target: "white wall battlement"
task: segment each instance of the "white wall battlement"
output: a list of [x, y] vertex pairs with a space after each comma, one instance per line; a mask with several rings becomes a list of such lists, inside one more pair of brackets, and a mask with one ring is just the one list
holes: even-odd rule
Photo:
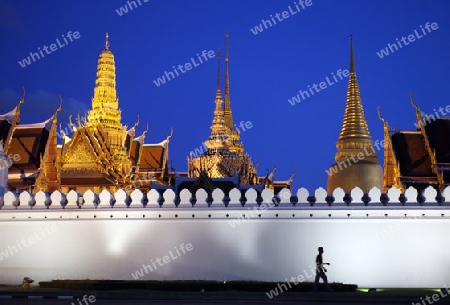
[[[380, 200], [364, 204], [360, 190], [354, 190], [351, 195], [354, 199], [347, 207], [342, 194], [335, 190], [335, 202], [329, 206], [325, 200], [326, 195], [321, 188], [315, 192], [314, 201], [303, 188], [297, 192], [298, 203], [294, 206], [290, 201], [290, 192], [280, 196], [281, 203], [276, 207], [272, 202], [273, 195], [268, 189], [261, 193], [262, 204], [258, 207], [256, 190], [248, 190], [244, 207], [239, 202], [242, 194], [237, 190], [230, 192], [230, 204], [225, 208], [222, 193], [214, 192], [211, 207], [206, 202], [206, 193], [202, 190], [196, 193], [197, 201], [193, 207], [190, 201], [191, 195], [188, 191], [181, 194], [178, 207], [174, 204], [175, 194], [167, 190], [160, 199], [159, 193], [150, 191], [147, 195], [148, 202], [145, 208], [141, 201], [145, 194], [136, 190], [128, 197], [122, 190], [113, 195], [105, 191], [97, 195], [89, 191], [82, 195], [75, 192], [64, 194], [57, 192], [51, 194], [39, 193], [34, 197], [25, 192], [20, 194], [6, 193], [0, 215], [0, 284], [20, 284], [23, 277], [28, 276], [38, 281], [57, 279], [154, 279], [163, 280], [192, 279], [282, 281], [303, 274], [307, 281], [314, 281], [312, 270], [319, 245], [325, 247], [324, 260], [331, 263], [328, 274], [330, 281], [358, 284], [361, 287], [442, 287], [450, 285], [450, 248], [445, 246], [450, 230], [450, 208], [446, 189], [442, 194], [447, 200], [436, 201], [436, 191], [427, 189], [424, 193], [425, 201], [418, 204], [414, 190], [407, 191], [407, 200], [403, 206], [397, 196], [401, 193], [394, 189], [388, 192], [389, 202], [383, 204]], [[382, 192], [373, 190], [369, 196], [378, 199]], [[189, 243], [192, 247], [191, 251], [182, 251]]]
[[[329, 197], [324, 188], [318, 188], [312, 195], [304, 188], [298, 189], [297, 193], [292, 194], [289, 189], [284, 189], [275, 197], [271, 190], [265, 188], [258, 197], [256, 189], [248, 189], [243, 196], [237, 188], [230, 190], [228, 199], [221, 189], [215, 189], [209, 201], [206, 190], [200, 189], [193, 196], [187, 188], [182, 190], [179, 197], [170, 189], [166, 190], [161, 194], [153, 188], [148, 193], [144, 193], [137, 189], [130, 194], [121, 189], [113, 194], [104, 189], [99, 195], [89, 190], [82, 194], [72, 191], [66, 194], [56, 191], [52, 193], [38, 192], [35, 196], [25, 191], [18, 194], [10, 191], [0, 197], [0, 209], [19, 209], [62, 208], [66, 209], [77, 208], [114, 208], [127, 207], [132, 208], [145, 207], [149, 208], [154, 207], [174, 208], [181, 207], [229, 207], [251, 207], [263, 204], [272, 206], [287, 207], [325, 206], [338, 207], [359, 206], [363, 205], [372, 206], [405, 206], [430, 205], [435, 206], [450, 205], [450, 186], [444, 189], [440, 197], [435, 189], [430, 186], [420, 195], [415, 188], [409, 187], [403, 195], [393, 186], [385, 195], [376, 187], [372, 188], [366, 197], [360, 188], [356, 187], [350, 192], [350, 198], [346, 199], [344, 191], [340, 188], [335, 189]], [[418, 200], [419, 196], [423, 199]]]

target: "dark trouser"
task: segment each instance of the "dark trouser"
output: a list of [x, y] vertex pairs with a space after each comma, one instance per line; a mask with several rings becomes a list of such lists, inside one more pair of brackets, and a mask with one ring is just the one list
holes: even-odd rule
[[327, 277], [325, 273], [326, 272], [317, 272], [316, 275], [314, 284], [313, 289], [314, 292], [317, 291], [317, 286], [319, 282], [319, 280], [321, 277], [326, 287], [327, 292], [328, 291], [332, 291], [332, 289], [328, 286], [328, 282]]

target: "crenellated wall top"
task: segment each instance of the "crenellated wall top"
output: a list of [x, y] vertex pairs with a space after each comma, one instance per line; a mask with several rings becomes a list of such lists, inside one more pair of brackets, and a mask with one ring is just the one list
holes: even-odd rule
[[199, 189], [193, 194], [187, 189], [182, 190], [178, 196], [170, 189], [160, 191], [153, 189], [147, 192], [143, 192], [137, 189], [132, 192], [128, 193], [121, 189], [114, 193], [104, 190], [97, 194], [90, 190], [82, 194], [72, 190], [66, 194], [58, 191], [51, 193], [39, 192], [34, 195], [26, 191], [19, 193], [9, 191], [0, 197], [0, 206], [1, 210], [20, 209], [73, 209], [122, 208], [227, 208], [311, 208], [324, 207], [332, 208], [336, 207], [349, 208], [360, 206], [374, 207], [433, 206], [450, 206], [450, 186], [439, 192], [431, 186], [420, 192], [411, 186], [403, 193], [393, 186], [387, 193], [382, 193], [380, 189], [374, 187], [365, 195], [360, 188], [356, 187], [348, 195], [340, 188], [335, 189], [330, 196], [324, 188], [320, 187], [311, 193], [305, 188], [299, 188], [295, 194], [287, 189], [282, 189], [276, 196], [269, 188], [260, 192], [252, 188], [244, 191], [234, 188], [227, 195], [220, 189], [215, 189], [210, 197], [204, 189]]

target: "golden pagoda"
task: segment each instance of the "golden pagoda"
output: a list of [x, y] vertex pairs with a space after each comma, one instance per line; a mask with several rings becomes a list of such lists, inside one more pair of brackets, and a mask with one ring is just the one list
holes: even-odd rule
[[123, 185], [131, 182], [131, 161], [124, 145], [127, 134], [127, 128], [121, 124], [121, 112], [118, 107], [118, 100], [116, 94], [116, 79], [114, 57], [109, 48], [108, 35], [107, 33], [105, 49], [99, 54], [97, 74], [92, 102], [92, 107], [84, 124], [78, 118], [78, 125], [72, 139], [63, 145], [61, 158], [59, 162], [61, 183], [70, 187], [76, 187], [80, 176], [84, 176], [87, 184], [99, 185], [116, 184]]
[[225, 61], [226, 65], [225, 78], [225, 99], [223, 99], [220, 87], [220, 48], [218, 54], [218, 78], [215, 102], [215, 108], [211, 128], [211, 134], [205, 144], [207, 148], [206, 152], [199, 156], [194, 158], [192, 155], [188, 157], [188, 177], [195, 178], [200, 177], [201, 173], [206, 173], [209, 178], [226, 178], [235, 176], [239, 176], [239, 183], [244, 185], [249, 184], [259, 184], [256, 167], [253, 164], [248, 154], [243, 152], [243, 144], [239, 142], [240, 136], [239, 131], [234, 128], [230, 100], [229, 69], [228, 44], [228, 32], [226, 35], [226, 52]]
[[358, 187], [362, 189], [364, 193], [368, 193], [372, 187], [382, 188], [382, 169], [373, 147], [373, 143], [364, 114], [356, 73], [352, 41], [352, 36], [350, 36], [350, 70], [345, 111], [341, 131], [336, 146], [338, 150], [335, 156], [336, 163], [332, 165], [328, 171], [328, 178], [327, 191], [330, 195], [337, 187], [341, 187], [348, 194], [354, 187]]
[[[136, 188], [148, 189], [155, 185], [170, 185], [168, 169], [168, 146], [171, 135], [161, 142], [154, 144], [144, 144], [147, 130], [139, 136], [135, 135], [138, 123], [129, 129], [121, 123], [121, 113], [116, 92], [116, 78], [114, 56], [109, 49], [108, 33], [106, 36], [106, 44], [98, 59], [97, 71], [91, 110], [82, 119], [78, 113], [77, 124], [72, 123], [72, 116], [69, 120], [73, 137], [68, 137], [68, 130], [57, 132], [57, 114], [61, 109], [62, 103], [50, 118], [44, 122], [32, 124], [20, 124], [20, 105], [24, 102], [24, 97], [14, 110], [4, 115], [0, 115], [0, 124], [3, 128], [0, 137], [5, 143], [5, 152], [18, 155], [17, 162], [14, 162], [8, 173], [9, 189], [17, 191], [26, 190], [34, 192], [59, 190], [65, 193], [73, 189], [81, 193], [89, 189], [97, 193], [104, 189], [114, 192], [121, 187], [129, 192]], [[57, 138], [62, 135], [63, 143], [58, 145]]]

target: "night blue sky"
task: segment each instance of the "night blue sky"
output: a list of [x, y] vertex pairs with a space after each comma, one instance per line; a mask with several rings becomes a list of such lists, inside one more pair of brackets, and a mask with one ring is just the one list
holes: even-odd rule
[[[413, 89], [416, 102], [426, 114], [450, 104], [446, 92], [449, 83], [450, 59], [450, 0], [363, 1], [312, 0], [312, 5], [297, 11], [293, 0], [264, 1], [248, 0], [211, 1], [139, 0], [142, 4], [121, 16], [115, 11], [128, 4], [123, 0], [99, 1], [25, 1], [1, 0], [0, 5], [0, 114], [13, 109], [22, 94], [21, 86], [26, 86], [27, 96], [22, 111], [22, 123], [40, 122], [50, 117], [59, 103], [57, 94], [63, 95], [63, 109], [58, 118], [65, 126], [69, 114], [84, 113], [91, 106], [98, 54], [104, 49], [105, 31], [110, 34], [110, 50], [115, 54], [119, 106], [122, 110], [122, 123], [131, 126], [140, 117], [139, 134], [148, 122], [150, 127], [146, 142], [161, 142], [174, 128], [169, 157], [177, 171], [187, 171], [186, 157], [209, 136], [213, 114], [217, 75], [217, 57], [213, 58], [158, 87], [152, 82], [174, 66], [183, 65], [198, 53], [225, 47], [224, 31], [229, 31], [231, 104], [235, 123], [251, 121], [253, 127], [240, 134], [245, 149], [255, 161], [259, 159], [259, 174], [264, 175], [277, 162], [276, 180], [287, 180], [295, 167], [294, 189], [305, 186], [310, 192], [320, 186], [326, 187], [327, 175], [325, 171], [333, 163], [346, 100], [347, 79], [341, 80], [291, 107], [288, 100], [315, 83], [320, 83], [337, 71], [349, 67], [349, 33], [353, 34], [356, 66], [366, 118], [374, 140], [383, 140], [383, 128], [376, 111], [377, 104], [381, 106], [382, 113], [392, 126], [399, 129], [414, 129], [415, 115], [409, 101], [409, 92]], [[18, 63], [32, 52], [54, 43], [69, 31], [79, 31], [80, 37], [23, 68]], [[376, 55], [389, 44], [420, 30], [428, 22], [436, 22], [439, 28], [383, 58]], [[289, 17], [255, 35], [250, 31], [265, 19], [288, 10]], [[378, 154], [382, 163], [383, 155], [381, 150]]]

